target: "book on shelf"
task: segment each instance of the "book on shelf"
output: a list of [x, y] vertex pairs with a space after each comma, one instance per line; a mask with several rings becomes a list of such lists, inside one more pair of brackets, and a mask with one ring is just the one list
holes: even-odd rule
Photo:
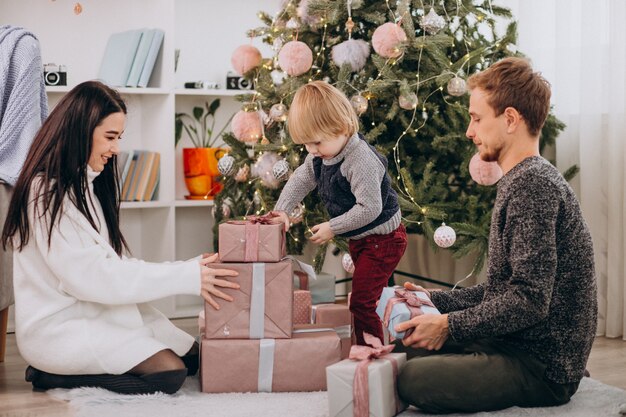
[[145, 63], [150, 49], [152, 40], [156, 29], [143, 29], [141, 39], [136, 52], [126, 83], [126, 87], [137, 87]]
[[139, 78], [137, 86], [143, 88], [147, 87], [155, 65], [161, 46], [163, 42], [164, 35], [164, 31], [160, 29], [154, 29], [154, 31], [149, 50], [142, 68], [141, 74]]
[[98, 75], [100, 80], [112, 87], [147, 87], [155, 65], [164, 37], [164, 31], [160, 29], [151, 29], [143, 28], [111, 34], [108, 40]]
[[158, 198], [158, 187], [160, 180], [160, 153], [141, 150], [134, 150], [129, 153], [126, 162], [128, 169], [125, 174], [122, 174], [123, 179], [122, 184], [121, 201], [151, 201]]
[[143, 32], [140, 30], [130, 30], [111, 34], [108, 40], [98, 74], [98, 78], [110, 86], [115, 87], [125, 87]]

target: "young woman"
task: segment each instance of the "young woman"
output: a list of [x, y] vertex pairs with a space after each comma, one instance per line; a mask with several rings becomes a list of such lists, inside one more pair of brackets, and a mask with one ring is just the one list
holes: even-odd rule
[[124, 393], [177, 392], [189, 371], [193, 374], [197, 368], [197, 347], [192, 336], [180, 330], [147, 302], [175, 294], [201, 294], [215, 309], [219, 308], [214, 297], [232, 301], [219, 287], [238, 288], [236, 284], [215, 277], [238, 275], [235, 271], [209, 268], [216, 256], [199, 257], [185, 262], [151, 263], [122, 256], [127, 246], [119, 226], [120, 186], [118, 182], [116, 158], [126, 119], [126, 106], [117, 92], [97, 81], [89, 81], [78, 85], [60, 100], [36, 136], [16, 185], [2, 235], [2, 245], [15, 249], [14, 264], [16, 331], [18, 347], [22, 356], [30, 365], [26, 371], [26, 378], [36, 388], [97, 386]]

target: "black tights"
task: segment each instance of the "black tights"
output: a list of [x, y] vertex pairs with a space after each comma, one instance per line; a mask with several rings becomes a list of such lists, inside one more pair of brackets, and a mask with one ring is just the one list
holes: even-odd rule
[[33, 388], [40, 389], [90, 387], [98, 387], [107, 389], [114, 392], [125, 394], [145, 394], [154, 393], [160, 391], [168, 394], [172, 394], [178, 391], [184, 382], [187, 375], [187, 369], [172, 370], [152, 373], [139, 376], [129, 374], [113, 375], [109, 374], [87, 375], [59, 375], [49, 373], [27, 366], [25, 377], [26, 381], [32, 382]]

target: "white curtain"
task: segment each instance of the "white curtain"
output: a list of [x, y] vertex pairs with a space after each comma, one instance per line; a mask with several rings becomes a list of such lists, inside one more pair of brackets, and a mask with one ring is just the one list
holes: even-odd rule
[[580, 173], [571, 183], [579, 198], [584, 215], [590, 228], [594, 244], [596, 275], [598, 282], [599, 317], [598, 334], [610, 337], [623, 337], [626, 341], [625, 276], [624, 264], [626, 232], [624, 223], [626, 170], [624, 164], [626, 133], [626, 15], [626, 3], [622, 0], [597, 0], [592, 2], [579, 0], [493, 0], [493, 3], [511, 8], [518, 23], [518, 49], [531, 59], [534, 65], [552, 84], [554, 110], [557, 117], [567, 124], [567, 129], [558, 137], [556, 148], [557, 166], [562, 172], [575, 163], [580, 167]]

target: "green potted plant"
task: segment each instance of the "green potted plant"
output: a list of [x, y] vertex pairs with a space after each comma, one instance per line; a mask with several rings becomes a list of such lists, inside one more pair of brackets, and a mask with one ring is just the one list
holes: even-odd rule
[[190, 195], [185, 198], [192, 199], [210, 199], [221, 190], [222, 186], [217, 180], [220, 174], [217, 165], [218, 160], [227, 150], [214, 146], [230, 122], [232, 115], [219, 132], [215, 135], [215, 115], [221, 103], [218, 97], [209, 104], [207, 101], [203, 107], [195, 106], [191, 115], [183, 112], [175, 114], [175, 145], [177, 146], [181, 139], [184, 130], [194, 146], [193, 148], [183, 148], [183, 159], [185, 182]]

